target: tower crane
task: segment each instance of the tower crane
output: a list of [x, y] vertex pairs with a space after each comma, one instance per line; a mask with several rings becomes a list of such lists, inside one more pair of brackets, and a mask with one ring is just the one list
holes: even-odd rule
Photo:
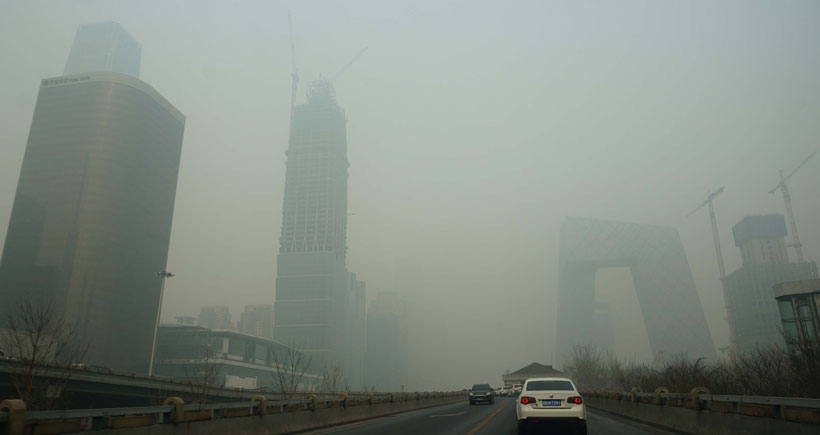
[[798, 262], [804, 262], [804, 258], [802, 250], [802, 246], [800, 242], [793, 211], [791, 203], [791, 197], [788, 186], [786, 182], [813, 157], [818, 153], [814, 152], [807, 157], [790, 173], [785, 178], [781, 169], [779, 173], [780, 177], [780, 182], [768, 192], [771, 194], [775, 193], [779, 189], [781, 190], [786, 207], [787, 217], [789, 221], [790, 230], [792, 234], [793, 243], [790, 245], [795, 248]]
[[[728, 303], [728, 293], [725, 270], [720, 243], [713, 204], [714, 199], [724, 191], [724, 187], [722, 186], [713, 192], [709, 191], [706, 200], [686, 215], [687, 218], [695, 213], [705, 206], [708, 206], [716, 252], [721, 284], [725, 302]], [[730, 336], [729, 335], [730, 347], [734, 351], [734, 338], [732, 330], [731, 313], [727, 305], [727, 320], [729, 324]]]
[[333, 82], [337, 79], [365, 52], [368, 48], [369, 47], [365, 47], [359, 51], [353, 58], [338, 71], [338, 72], [328, 81]]

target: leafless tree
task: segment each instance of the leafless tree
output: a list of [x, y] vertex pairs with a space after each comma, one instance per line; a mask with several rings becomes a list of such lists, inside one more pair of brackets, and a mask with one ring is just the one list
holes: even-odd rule
[[5, 328], [0, 329], [0, 346], [5, 354], [9, 369], [9, 376], [18, 398], [24, 401], [29, 410], [53, 409], [58, 405], [70, 378], [75, 370], [82, 367], [81, 363], [88, 349], [87, 345], [79, 342], [76, 332], [72, 325], [68, 325], [56, 311], [53, 301], [35, 302], [29, 299], [24, 299], [19, 303], [10, 307], [6, 313]]
[[603, 388], [607, 382], [604, 372], [604, 357], [591, 343], [573, 346], [569, 360], [566, 366], [566, 371], [570, 374], [581, 389], [585, 391], [590, 391], [596, 389]]
[[218, 358], [214, 358], [210, 351], [206, 349], [204, 361], [186, 365], [185, 370], [185, 381], [194, 397], [194, 403], [206, 404], [212, 388], [221, 388], [225, 382], [218, 382], [223, 365]]
[[336, 392], [340, 391], [341, 383], [343, 376], [343, 368], [338, 364], [335, 364], [324, 367], [323, 373], [321, 391]]
[[796, 393], [801, 397], [809, 397], [820, 398], [820, 338], [799, 340], [786, 337], [786, 340], [789, 347], [789, 359], [792, 379], [796, 380], [794, 387]]
[[300, 387], [303, 378], [310, 366], [312, 361], [312, 356], [304, 352], [302, 347], [295, 339], [291, 338], [288, 343], [285, 349], [277, 350], [273, 352], [274, 371], [274, 382], [277, 386], [280, 393], [284, 399], [289, 399], [293, 397]]

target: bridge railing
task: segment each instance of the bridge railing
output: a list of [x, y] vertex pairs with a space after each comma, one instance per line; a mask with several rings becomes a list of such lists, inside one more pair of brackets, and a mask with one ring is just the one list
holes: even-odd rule
[[691, 433], [699, 433], [696, 426], [709, 421], [722, 425], [729, 421], [739, 424], [770, 428], [777, 427], [778, 422], [788, 424], [799, 424], [793, 427], [799, 429], [803, 426], [809, 426], [816, 430], [820, 424], [820, 399], [784, 397], [726, 395], [712, 394], [705, 388], [699, 387], [687, 393], [674, 393], [661, 386], [652, 392], [644, 392], [636, 387], [630, 391], [598, 392], [587, 392], [583, 394], [590, 407], [602, 409], [659, 425], [678, 428], [691, 426]]
[[55, 434], [94, 430], [134, 428], [169, 423], [189, 423], [238, 417], [265, 416], [338, 408], [356, 409], [381, 405], [396, 405], [403, 408], [417, 404], [422, 407], [424, 402], [454, 400], [465, 397], [465, 392], [418, 392], [420, 393], [308, 394], [289, 400], [271, 399], [262, 395], [254, 396], [251, 401], [228, 403], [204, 404], [185, 404], [180, 397], [168, 397], [161, 406], [43, 411], [26, 411], [24, 402], [17, 400], [7, 400], [0, 403], [0, 429], [6, 427], [6, 433], [13, 435], [25, 433], [25, 427], [36, 427], [36, 432]]

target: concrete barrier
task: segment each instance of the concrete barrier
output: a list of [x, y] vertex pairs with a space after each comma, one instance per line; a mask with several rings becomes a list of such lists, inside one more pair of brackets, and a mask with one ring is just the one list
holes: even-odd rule
[[249, 402], [202, 405], [185, 405], [180, 398], [167, 398], [163, 406], [130, 408], [26, 412], [18, 406], [12, 411], [9, 406], [0, 411], [0, 434], [19, 435], [26, 433], [40, 433], [59, 434], [86, 431], [135, 435], [219, 434], [266, 435], [288, 434], [376, 418], [393, 414], [465, 401], [466, 397], [464, 392], [440, 392], [410, 395], [406, 394], [395, 394], [339, 395], [320, 397], [313, 395], [302, 399], [269, 401], [262, 395]]
[[771, 434], [776, 433], [801, 434], [820, 434], [820, 399], [783, 398], [744, 396], [712, 395], [694, 391], [690, 394], [670, 393], [659, 389], [652, 393], [645, 393], [634, 391], [628, 395], [621, 393], [584, 393], [584, 400], [590, 408], [604, 411], [631, 419], [684, 433], [695, 434]]

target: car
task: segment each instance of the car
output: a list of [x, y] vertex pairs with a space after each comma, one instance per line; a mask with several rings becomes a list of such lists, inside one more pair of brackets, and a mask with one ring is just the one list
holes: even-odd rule
[[506, 386], [501, 386], [497, 391], [497, 395], [500, 397], [507, 397], [508, 393], [508, 387]]
[[489, 404], [493, 404], [495, 395], [492, 387], [488, 384], [474, 384], [469, 391], [469, 404], [473, 405], [480, 402], [485, 402]]
[[586, 410], [583, 398], [570, 378], [548, 377], [526, 379], [516, 405], [517, 426], [519, 435], [527, 432], [534, 427], [542, 428], [548, 426], [563, 426], [564, 431], [569, 430], [579, 434], [587, 434]]
[[518, 383], [512, 386], [510, 393], [513, 396], [519, 395], [522, 389], [522, 384]]

